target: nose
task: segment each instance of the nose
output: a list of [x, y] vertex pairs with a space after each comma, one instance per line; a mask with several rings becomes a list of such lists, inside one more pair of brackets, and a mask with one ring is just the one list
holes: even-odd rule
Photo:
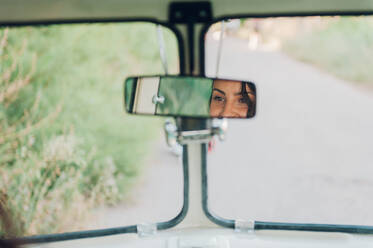
[[226, 101], [222, 112], [220, 117], [234, 117], [233, 104], [231, 101]]

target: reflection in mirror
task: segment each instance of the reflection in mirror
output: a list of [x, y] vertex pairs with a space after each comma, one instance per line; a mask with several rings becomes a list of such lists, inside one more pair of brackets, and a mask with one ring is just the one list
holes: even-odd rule
[[212, 94], [210, 104], [210, 113], [211, 117], [238, 118], [249, 118], [255, 116], [255, 105], [256, 91], [254, 83], [246, 82], [232, 81], [216, 79], [213, 84]]
[[255, 116], [256, 108], [256, 88], [254, 84], [250, 82], [232, 80], [205, 78], [201, 77], [155, 76], [146, 77], [128, 78], [125, 84], [125, 103], [127, 112], [137, 114], [173, 116], [198, 117], [209, 118], [250, 118]]

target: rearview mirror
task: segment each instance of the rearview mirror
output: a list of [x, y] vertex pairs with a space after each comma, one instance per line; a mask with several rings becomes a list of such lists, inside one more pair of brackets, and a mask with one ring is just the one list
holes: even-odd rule
[[125, 83], [125, 104], [127, 113], [164, 116], [173, 116], [207, 118], [250, 118], [255, 116], [256, 108], [256, 87], [252, 82], [200, 77], [184, 76], [151, 76], [147, 77], [132, 77], [127, 79]]

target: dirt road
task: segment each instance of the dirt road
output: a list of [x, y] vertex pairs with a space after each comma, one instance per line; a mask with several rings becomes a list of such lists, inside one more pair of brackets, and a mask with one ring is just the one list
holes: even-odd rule
[[[245, 218], [258, 220], [326, 223], [373, 224], [373, 160], [373, 92], [366, 92], [352, 83], [340, 80], [317, 68], [294, 60], [279, 51], [250, 51], [244, 41], [228, 40], [231, 44], [223, 47], [219, 77], [253, 80], [257, 85], [258, 93], [258, 103], [257, 118], [250, 120], [230, 121], [226, 142], [218, 144], [209, 161], [211, 207], [220, 215], [232, 218]], [[215, 76], [215, 67], [217, 42], [211, 42], [207, 64], [208, 74]]]

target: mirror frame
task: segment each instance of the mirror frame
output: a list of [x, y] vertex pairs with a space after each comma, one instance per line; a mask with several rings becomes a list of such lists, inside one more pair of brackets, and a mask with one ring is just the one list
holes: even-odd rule
[[[154, 75], [131, 76], [129, 76], [124, 80], [123, 87], [123, 105], [125, 110], [127, 114], [142, 116], [168, 117], [173, 117], [177, 118], [178, 117], [184, 118], [199, 119], [220, 119], [224, 118], [231, 119], [243, 119], [241, 120], [251, 119], [255, 118], [257, 114], [257, 110], [258, 94], [257, 96], [258, 89], [257, 85], [252, 81], [251, 80], [226, 78], [215, 78], [202, 76], [186, 75], [162, 75], [156, 74]], [[182, 115], [162, 114], [156, 113], [158, 114], [137, 113], [129, 112], [126, 105], [126, 101], [125, 99], [126, 97], [127, 81], [131, 79], [138, 78], [150, 78], [152, 77], [158, 77], [163, 78], [161, 77], [178, 78], [184, 77], [188, 78], [211, 79], [212, 81], [217, 80], [225, 80], [230, 81], [245, 82], [253, 84], [255, 88], [255, 99], [253, 116], [244, 118], [224, 117], [198, 116]], [[131, 93], [131, 94], [133, 98], [133, 93]]]

